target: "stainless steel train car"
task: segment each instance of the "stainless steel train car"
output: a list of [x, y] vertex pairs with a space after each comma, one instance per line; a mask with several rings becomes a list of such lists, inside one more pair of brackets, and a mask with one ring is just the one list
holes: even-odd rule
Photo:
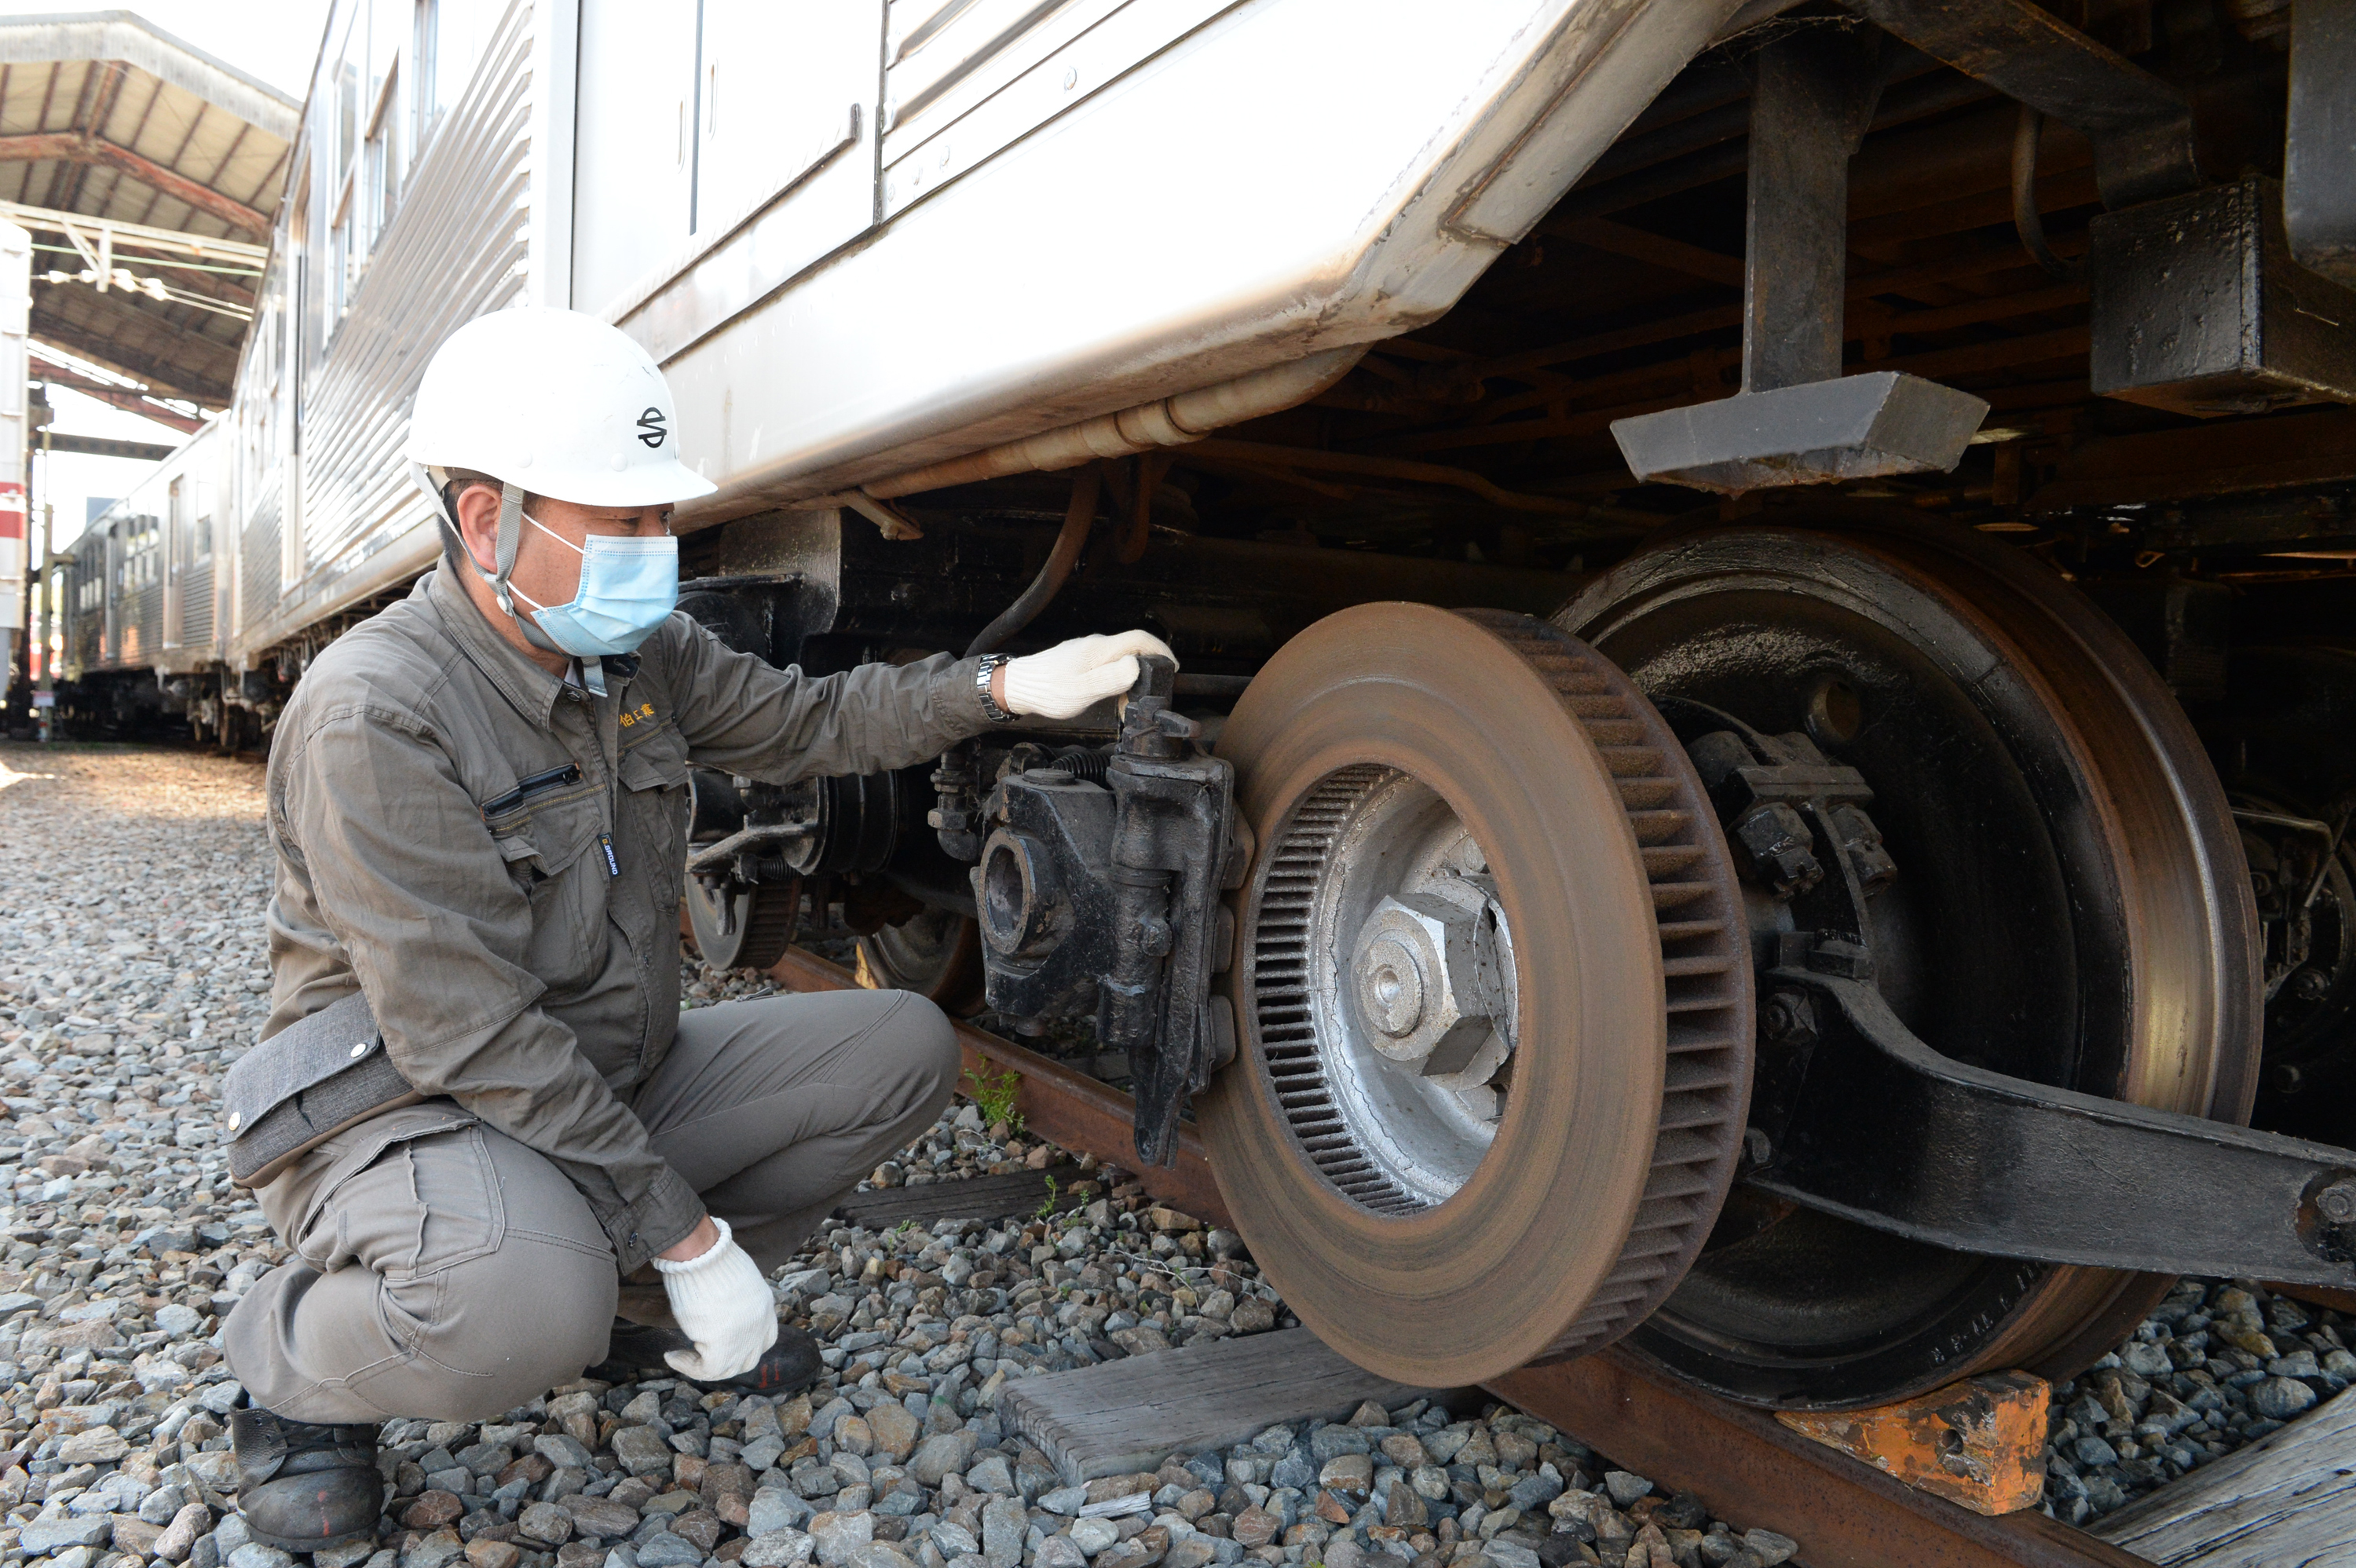
[[1146, 623], [1179, 650], [1118, 715], [996, 738], [896, 775], [795, 786], [694, 773], [688, 915], [713, 962], [769, 963], [805, 918], [856, 932], [863, 971], [1062, 1043], [1133, 1094], [1143, 1161], [1194, 1118], [1232, 1212], [1301, 1317], [1346, 1352], [1409, 1382], [1462, 1383], [1624, 1339], [1687, 1381], [1764, 1405], [1868, 1405], [1997, 1366], [2065, 1373], [2104, 1352], [2181, 1270], [2346, 1284], [2356, 1244], [2356, 169], [2344, 123], [2356, 16], [2335, 0], [337, 0], [232, 407], [186, 454], [212, 482], [212, 625], [190, 620], [169, 496], [132, 497], [76, 578], [71, 658], [81, 686], [143, 679], [211, 732], [260, 737], [315, 650], [430, 565], [435, 538], [394, 456], [425, 353], [457, 321], [524, 300], [598, 311], [650, 348], [679, 394], [684, 454], [720, 488], [682, 513], [687, 610], [735, 645], [813, 669]]
[[226, 644], [230, 586], [219, 511], [224, 494], [226, 445], [220, 421], [198, 431], [89, 527], [64, 552], [70, 558], [57, 571], [61, 687], [56, 721], [76, 731], [134, 731], [170, 720], [187, 720], [208, 734], [220, 732], [220, 671]]

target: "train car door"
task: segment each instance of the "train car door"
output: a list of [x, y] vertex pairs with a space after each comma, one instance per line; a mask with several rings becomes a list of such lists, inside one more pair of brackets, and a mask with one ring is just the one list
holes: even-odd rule
[[615, 319], [661, 359], [675, 354], [871, 228], [876, 219], [876, 125], [884, 23], [884, 0], [583, 0], [576, 128], [573, 304]]

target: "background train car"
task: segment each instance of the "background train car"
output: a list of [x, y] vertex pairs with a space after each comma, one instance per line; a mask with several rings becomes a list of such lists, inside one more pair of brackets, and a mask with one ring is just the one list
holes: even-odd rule
[[203, 735], [218, 734], [220, 671], [228, 648], [229, 590], [221, 502], [225, 445], [222, 421], [215, 421], [190, 438], [96, 519], [68, 547], [72, 560], [60, 570], [64, 655], [59, 671], [57, 720], [70, 728], [135, 734], [170, 720], [187, 720]]

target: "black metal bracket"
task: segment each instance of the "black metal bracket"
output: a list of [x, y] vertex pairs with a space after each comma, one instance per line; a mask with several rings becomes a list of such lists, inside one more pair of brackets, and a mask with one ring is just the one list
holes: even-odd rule
[[1845, 0], [1848, 6], [1906, 43], [2084, 134], [2093, 145], [2096, 183], [2105, 206], [2115, 208], [2190, 190], [2201, 184], [2190, 106], [2181, 91], [2027, 0]]
[[1166, 1167], [1175, 1159], [1178, 1124], [1186, 1103], [1236, 1051], [1230, 1004], [1209, 991], [1214, 976], [1226, 968], [1233, 944], [1232, 920], [1219, 899], [1249, 856], [1237, 843], [1231, 765], [1205, 752], [1196, 722], [1170, 708], [1176, 667], [1166, 658], [1146, 657], [1123, 718], [1121, 735], [1101, 784], [1054, 765], [1011, 772], [991, 793], [982, 824], [990, 830], [972, 875], [980, 921], [988, 1002], [1000, 1014], [1031, 1022], [1095, 1011], [1100, 1050], [1127, 1055], [1136, 1107], [1135, 1142], [1142, 1164]]
[[2356, 287], [2356, 97], [2350, 86], [2356, 78], [2356, 0], [2300, 0], [2292, 15], [2290, 80], [2285, 165], [2285, 212], [2289, 249], [2299, 264]]
[[1788, 912], [1788, 924], [1758, 933], [1761, 1038], [1743, 1179], [1768, 1195], [1890, 1233], [1958, 1251], [2058, 1264], [2356, 1285], [2356, 1152], [2057, 1088], [1967, 1065], [1939, 1053], [1910, 1030], [1876, 987], [1869, 901], [1900, 874], [1865, 808], [1873, 794], [1861, 774], [1826, 757], [1804, 734], [1766, 735], [1705, 704], [1673, 699], [1663, 704], [1755, 880]]
[[1769, 1162], [1748, 1179], [1776, 1197], [1890, 1232], [1965, 1252], [2093, 1266], [2348, 1286], [2356, 1284], [2356, 1152], [2038, 1084], [1967, 1066], [1939, 1054], [1908, 1030], [1870, 984], [1807, 967], [1776, 967], [1764, 977], [1772, 987], [1815, 998], [1816, 1037], [1804, 1083]]
[[1755, 56], [1748, 180], [1742, 387], [1738, 396], [1615, 421], [1612, 430], [1633, 475], [1725, 493], [1954, 467], [1988, 408], [1982, 399], [1894, 371], [1843, 377], [1848, 166], [1879, 101], [1880, 35], [1869, 26], [1805, 28], [1764, 46]]

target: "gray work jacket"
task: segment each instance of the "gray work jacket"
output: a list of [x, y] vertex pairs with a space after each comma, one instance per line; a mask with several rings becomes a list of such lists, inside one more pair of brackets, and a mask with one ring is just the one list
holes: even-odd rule
[[419, 1092], [446, 1100], [552, 1160], [586, 1197], [626, 1273], [688, 1234], [704, 1211], [695, 1193], [648, 1146], [646, 1130], [619, 1095], [650, 1076], [671, 1047], [678, 1011], [689, 763], [776, 783], [913, 765], [987, 728], [970, 662], [936, 657], [816, 678], [730, 650], [686, 615], [675, 613], [642, 646], [633, 674], [608, 662], [605, 699], [547, 674], [498, 635], [448, 571], [435, 570], [399, 603], [333, 641], [306, 671], [276, 727], [267, 777], [268, 829], [277, 861], [269, 919], [274, 1001], [263, 1039], [359, 987], [369, 999], [391, 1060]]

